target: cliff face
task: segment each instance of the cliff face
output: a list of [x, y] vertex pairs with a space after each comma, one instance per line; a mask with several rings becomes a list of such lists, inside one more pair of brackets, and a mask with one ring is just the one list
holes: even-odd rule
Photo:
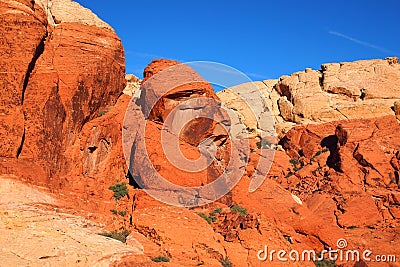
[[[370, 118], [388, 115], [394, 115], [394, 103], [400, 99], [400, 65], [397, 58], [389, 58], [384, 60], [379, 59], [340, 63], [323, 64], [321, 70], [306, 69], [305, 71], [295, 73], [289, 76], [284, 76], [277, 80], [269, 80], [253, 83], [258, 89], [264, 93], [265, 98], [271, 112], [275, 119], [278, 134], [286, 133], [292, 126], [310, 123], [320, 123], [341, 120], [363, 118]], [[217, 93], [222, 101], [235, 110], [243, 117], [247, 112], [246, 106], [239, 104], [237, 93], [252, 95], [248, 85], [245, 84], [230, 88]], [[257, 131], [257, 124], [248, 117], [244, 124]]]
[[47, 32], [47, 21], [45, 12], [42, 9], [34, 10], [29, 1], [1, 1], [0, 6], [1, 18], [0, 22], [1, 32], [1, 40], [0, 47], [1, 51], [0, 76], [1, 89], [0, 94], [1, 100], [0, 104], [1, 108], [1, 134], [5, 137], [1, 142], [1, 150], [0, 154], [2, 157], [15, 158], [20, 155], [20, 147], [23, 140], [24, 132], [24, 124], [23, 103], [28, 82], [36, 61], [38, 57], [42, 52], [44, 46], [43, 41]]
[[26, 177], [39, 183], [47, 183], [53, 177], [73, 168], [74, 163], [68, 161], [69, 155], [64, 152], [77, 141], [77, 137], [86, 123], [97, 117], [98, 113], [115, 104], [125, 85], [125, 65], [123, 48], [120, 40], [110, 26], [100, 20], [90, 11], [71, 1], [4, 1], [0, 3], [1, 17], [0, 26], [2, 37], [0, 74], [2, 78], [1, 105], [2, 113], [1, 117], [2, 133], [8, 137], [2, 140], [0, 155], [3, 159], [2, 165], [5, 173], [17, 170], [21, 171]]

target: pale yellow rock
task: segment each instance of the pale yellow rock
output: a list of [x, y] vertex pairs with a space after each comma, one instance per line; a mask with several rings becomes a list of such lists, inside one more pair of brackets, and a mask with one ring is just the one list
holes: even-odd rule
[[[262, 83], [257, 82], [253, 83], [263, 94], [275, 123], [277, 133], [282, 134], [293, 126], [311, 123], [320, 123], [348, 119], [366, 118], [393, 115], [393, 103], [395, 102], [394, 110], [400, 120], [400, 65], [397, 58], [389, 58], [385, 59], [365, 60], [351, 62], [322, 64], [321, 70], [313, 70], [308, 68], [304, 71], [294, 73], [289, 76], [283, 76], [278, 80], [267, 80]], [[217, 94], [223, 102], [228, 103], [227, 106], [240, 115], [245, 126], [255, 127], [258, 117], [249, 115], [247, 105], [238, 101], [228, 93], [221, 92]], [[254, 102], [255, 96], [252, 91], [246, 90], [240, 85], [234, 87], [235, 94], [243, 93]], [[232, 87], [223, 91], [231, 91]]]
[[68, 0], [35, 0], [45, 11], [48, 15], [48, 20], [50, 25], [56, 26], [61, 23], [76, 23], [104, 28], [114, 31], [112, 27], [101, 19], [89, 9], [82, 6], [78, 3], [74, 1]]
[[320, 84], [321, 73], [318, 71], [308, 71], [306, 72], [297, 72], [289, 76], [283, 76], [280, 80], [275, 87], [276, 89], [282, 96], [286, 96], [288, 100], [292, 102], [295, 97], [312, 96], [315, 94], [321, 93], [322, 91]]
[[322, 66], [324, 77], [323, 88], [327, 91], [332, 90], [332, 88], [345, 88], [355, 96], [360, 97], [361, 95], [361, 90], [365, 89], [367, 92], [365, 98], [377, 99], [382, 98], [390, 98], [394, 99], [400, 97], [400, 65], [392, 58], [388, 59], [365, 60], [336, 64], [325, 64]]
[[123, 91], [124, 94], [131, 96], [140, 97], [140, 91], [141, 81], [135, 75], [131, 74], [127, 74], [125, 77], [127, 84], [124, 90]]
[[217, 94], [226, 107], [233, 109], [238, 115], [240, 122], [244, 124], [246, 128], [256, 130], [260, 127], [258, 122], [261, 115], [262, 116], [264, 112], [270, 110], [270, 108], [266, 100], [268, 100], [268, 91], [265, 84], [262, 82], [255, 82], [253, 83], [248, 83], [229, 88], [229, 90], [223, 90]]
[[281, 116], [287, 121], [292, 121], [294, 120], [293, 111], [293, 104], [289, 101], [288, 101], [286, 96], [282, 96], [284, 97], [279, 98], [278, 103]]
[[393, 115], [393, 111], [391, 108], [393, 102], [389, 99], [376, 99], [374, 100], [368, 100], [360, 102], [354, 103], [344, 103], [336, 105], [336, 110], [340, 112], [347, 119], [371, 118], [385, 116], [389, 115]]
[[102, 236], [97, 233], [106, 232], [101, 226], [82, 217], [61, 213], [55, 208], [56, 200], [44, 192], [16, 181], [9, 177], [0, 175], [0, 262], [0, 266], [108, 266], [119, 261], [125, 256], [143, 255], [143, 247], [138, 241], [130, 240], [130, 246], [116, 240]]
[[322, 92], [320, 92], [310, 96], [303, 96], [297, 95], [294, 99], [293, 104], [294, 102], [293, 109], [293, 110], [295, 122], [299, 123], [300, 122], [302, 118], [308, 119], [312, 119], [313, 114], [321, 110], [329, 107], [329, 103], [330, 103], [328, 95]]

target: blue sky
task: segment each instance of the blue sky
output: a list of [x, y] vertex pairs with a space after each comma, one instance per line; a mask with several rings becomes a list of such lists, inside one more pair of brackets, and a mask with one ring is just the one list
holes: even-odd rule
[[128, 73], [133, 73], [141, 78], [144, 67], [154, 58], [167, 58], [182, 61], [212, 61], [226, 64], [245, 73], [253, 80], [271, 79], [310, 67], [319, 70], [321, 63], [348, 61], [363, 59], [382, 58], [389, 56], [400, 56], [400, 22], [399, 17], [400, 1], [374, 1], [370, 0], [358, 1], [250, 1], [208, 1], [169, 1], [157, 0], [147, 1], [97, 0], [76, 0], [83, 5], [89, 8], [114, 28], [122, 40], [125, 48]]

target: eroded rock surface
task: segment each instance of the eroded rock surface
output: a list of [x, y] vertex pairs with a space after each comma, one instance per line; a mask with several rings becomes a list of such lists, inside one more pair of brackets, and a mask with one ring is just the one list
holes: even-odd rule
[[[322, 64], [322, 70], [307, 69], [301, 72], [296, 72], [289, 76], [283, 76], [278, 80], [268, 80], [261, 82], [255, 82], [254, 85], [263, 93], [270, 110], [274, 117], [278, 134], [286, 133], [294, 125], [313, 123], [320, 123], [348, 119], [369, 118], [389, 115], [393, 115], [393, 102], [399, 101], [400, 67], [397, 58], [389, 58], [384, 60], [379, 59], [340, 63]], [[256, 116], [246, 116], [246, 114], [254, 112], [257, 116], [260, 112], [248, 110], [249, 106], [241, 105], [237, 94], [232, 93], [238, 88], [234, 87], [219, 92], [218, 95], [224, 103], [238, 112], [243, 117], [247, 117], [242, 123], [254, 130], [261, 130], [254, 119]], [[240, 93], [249, 93], [250, 84], [243, 84]]]
[[[139, 180], [139, 184], [146, 189], [162, 190], [173, 190], [173, 185], [168, 185], [168, 182], [183, 186], [200, 186], [215, 180], [227, 164], [229, 155], [229, 144], [228, 135], [224, 127], [229, 125], [229, 119], [220, 107], [219, 99], [215, 94], [211, 85], [201, 77], [190, 67], [174, 61], [162, 60], [153, 60], [145, 70], [145, 79], [141, 86], [140, 98], [133, 101], [128, 108], [128, 115], [125, 119], [125, 127], [130, 130], [123, 135], [130, 135], [135, 128], [137, 132], [127, 139], [123, 146], [128, 148], [128, 152], [130, 158], [132, 175]], [[181, 150], [183, 156], [193, 160], [200, 158], [198, 165], [194, 165], [183, 160], [176, 160], [174, 165], [171, 161], [181, 153], [176, 153], [177, 149]], [[212, 149], [216, 156], [216, 160], [208, 156], [199, 157], [208, 151]], [[211, 165], [207, 167], [206, 160], [211, 160]], [[160, 181], [158, 177], [165, 178], [166, 181]], [[177, 166], [176, 163], [184, 165]]]
[[395, 200], [400, 189], [398, 160], [400, 137], [399, 133], [400, 125], [394, 116], [387, 116], [378, 118], [351, 120], [315, 125], [299, 126], [292, 129], [281, 140], [281, 145], [286, 151], [291, 167], [287, 169], [286, 175], [274, 178], [288, 190], [302, 199], [315, 214], [321, 214], [325, 225], [333, 224], [345, 230], [345, 236], [352, 240], [356, 241], [357, 237], [374, 235], [383, 236], [378, 243], [375, 239], [364, 241], [364, 245], [377, 252], [399, 254], [398, 250], [393, 248], [390, 241], [396, 233], [399, 226], [398, 207]]
[[[65, 151], [77, 141], [77, 136], [87, 122], [97, 117], [100, 112], [115, 104], [125, 85], [125, 64], [123, 48], [120, 40], [111, 28], [90, 11], [71, 1], [1, 1], [0, 8], [2, 15], [0, 23], [2, 38], [1, 57], [0, 72], [2, 82], [0, 116], [1, 125], [0, 130], [8, 138], [2, 139], [0, 156], [4, 159], [1, 164], [4, 173], [16, 172], [36, 183], [48, 184], [56, 174], [61, 175], [70, 169], [73, 165]], [[54, 183], [60, 184], [59, 180]]]
[[131, 245], [127, 246], [119, 241], [98, 235], [106, 231], [98, 224], [81, 217], [63, 213], [56, 205], [58, 201], [51, 196], [45, 193], [4, 176], [0, 176], [0, 242], [2, 251], [0, 258], [3, 266], [41, 266], [45, 265], [52, 266], [108, 266], [113, 263], [121, 261], [123, 257], [143, 254], [143, 246], [138, 242], [131, 241]]

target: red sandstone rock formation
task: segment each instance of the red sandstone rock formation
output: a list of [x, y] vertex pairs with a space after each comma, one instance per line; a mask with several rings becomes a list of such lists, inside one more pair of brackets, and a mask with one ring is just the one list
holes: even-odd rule
[[[0, 8], [2, 15], [0, 26], [3, 41], [0, 48], [2, 52], [0, 70], [2, 89], [0, 93], [2, 115], [1, 120], [1, 132], [8, 138], [2, 139], [0, 156], [4, 159], [1, 164], [5, 173], [18, 171], [24, 176], [36, 183], [47, 184], [51, 180], [56, 184], [61, 182], [51, 179], [70, 170], [76, 163], [69, 161], [70, 156], [64, 152], [77, 141], [78, 135], [87, 122], [95, 118], [108, 107], [114, 105], [125, 84], [125, 66], [123, 48], [120, 40], [111, 28], [97, 26], [97, 17], [83, 22], [72, 19], [73, 13], [61, 13], [62, 6], [69, 7], [70, 1], [55, 1], [52, 7], [43, 5], [34, 1], [1, 1]], [[94, 15], [74, 2], [75, 12], [80, 12], [81, 19]], [[46, 16], [52, 13], [56, 23]]]
[[[229, 158], [229, 145], [228, 134], [224, 127], [229, 127], [229, 120], [220, 107], [219, 99], [215, 94], [211, 85], [201, 77], [190, 67], [175, 61], [161, 60], [154, 60], [144, 71], [145, 79], [141, 87], [141, 95], [138, 101], [140, 106], [135, 109], [142, 110], [138, 114], [126, 117], [126, 122], [136, 124], [140, 121], [144, 121], [142, 126], [132, 128], [139, 130], [135, 138], [131, 140], [132, 144], [123, 144], [135, 147], [135, 151], [131, 156], [131, 165], [132, 175], [140, 180], [139, 184], [146, 189], [159, 190], [174, 190], [166, 181], [159, 181], [156, 176], [160, 175], [165, 180], [181, 186], [197, 187], [213, 181], [224, 171]], [[216, 144], [216, 158], [207, 169], [207, 158], [200, 153], [199, 147], [208, 145], [202, 144], [205, 139]], [[171, 158], [179, 154], [179, 148], [183, 155], [190, 160], [201, 159], [197, 164], [180, 162], [185, 165], [179, 166], [173, 163]], [[126, 114], [134, 114], [136, 103], [130, 103], [132, 111]]]
[[[286, 177], [281, 176], [277, 180], [286, 189], [300, 197], [314, 213], [321, 214], [325, 225], [336, 225], [345, 230], [345, 236], [350, 240], [355, 241], [364, 236], [365, 247], [369, 247], [378, 252], [388, 251], [395, 254], [400, 252], [391, 246], [389, 240], [397, 234], [395, 229], [399, 227], [398, 206], [395, 200], [400, 191], [400, 186], [398, 161], [400, 137], [399, 133], [400, 125], [394, 116], [377, 118], [353, 120], [322, 124], [296, 127], [289, 131], [280, 142], [290, 157], [291, 168], [287, 169]], [[343, 132], [347, 132], [347, 142], [340, 144]], [[379, 242], [374, 239], [368, 240], [372, 234], [383, 237]]]

